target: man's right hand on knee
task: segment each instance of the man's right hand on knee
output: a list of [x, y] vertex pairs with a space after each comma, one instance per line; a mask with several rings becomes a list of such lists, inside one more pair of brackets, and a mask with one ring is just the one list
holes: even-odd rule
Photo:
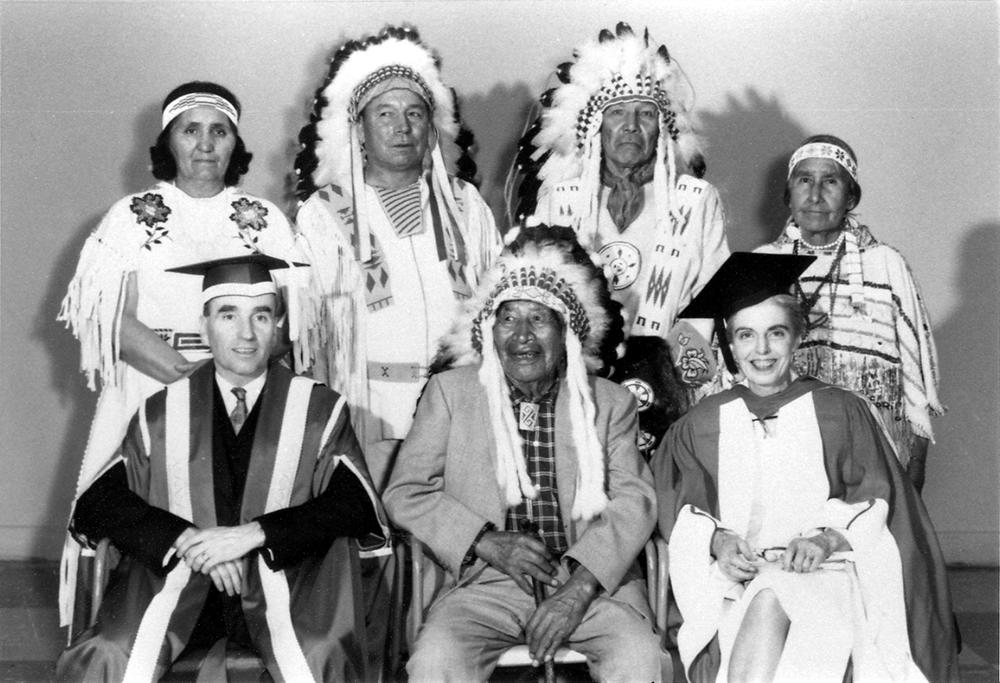
[[475, 548], [476, 555], [495, 568], [510, 576], [525, 593], [533, 595], [531, 579], [535, 579], [547, 585], [558, 586], [556, 578], [558, 565], [549, 549], [537, 538], [527, 534], [516, 532], [487, 531], [480, 539]]

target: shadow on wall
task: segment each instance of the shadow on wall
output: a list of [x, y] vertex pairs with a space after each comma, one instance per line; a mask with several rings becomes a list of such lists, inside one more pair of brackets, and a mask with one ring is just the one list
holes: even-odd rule
[[[68, 517], [77, 479], [96, 406], [98, 394], [87, 389], [86, 377], [80, 372], [80, 345], [68, 328], [56, 320], [60, 304], [75, 270], [85, 241], [98, 224], [104, 214], [96, 214], [81, 221], [58, 258], [49, 279], [45, 295], [36, 314], [32, 335], [36, 343], [47, 349], [50, 362], [50, 385], [68, 408], [69, 417], [58, 458], [58, 471], [63, 475], [53, 480], [45, 498], [44, 509], [55, 511], [53, 518], [61, 521], [63, 513]], [[108, 198], [108, 207], [122, 196], [148, 188], [157, 181], [150, 172], [149, 148], [154, 145], [160, 128], [160, 105], [155, 101], [143, 107], [134, 120], [132, 150], [120, 167], [121, 194]], [[48, 534], [37, 534], [31, 553], [33, 557], [50, 557], [53, 549], [45, 545], [52, 542]]]
[[[54, 511], [53, 519], [62, 521], [64, 515], [68, 518], [77, 478], [96, 404], [97, 394], [88, 390], [85, 377], [80, 373], [80, 347], [73, 335], [56, 317], [86, 239], [99, 222], [101, 215], [94, 215], [81, 222], [59, 256], [51, 273], [46, 291], [35, 317], [32, 335], [34, 342], [47, 350], [50, 361], [49, 385], [60, 398], [63, 406], [67, 406], [69, 416], [59, 453], [57, 471], [62, 475], [54, 478], [48, 492], [38, 491], [39, 508]], [[54, 549], [45, 545], [52, 540], [47, 534], [36, 534], [30, 553], [31, 557], [50, 557]]]
[[298, 207], [297, 203], [296, 190], [297, 178], [294, 167], [295, 158], [301, 148], [298, 139], [300, 129], [309, 122], [313, 109], [316, 92], [323, 84], [335, 53], [350, 38], [341, 34], [325, 47], [317, 47], [307, 60], [307, 73], [294, 97], [293, 104], [284, 108], [283, 125], [279, 138], [286, 142], [267, 159], [267, 176], [273, 183], [264, 189], [265, 196], [270, 197], [282, 208], [290, 219], [294, 219]]
[[789, 156], [808, 134], [791, 116], [775, 97], [766, 98], [753, 88], [746, 88], [741, 95], [728, 94], [725, 108], [719, 112], [703, 111], [698, 113], [699, 130], [705, 141], [708, 180], [719, 189], [726, 213], [729, 245], [732, 251], [750, 250], [777, 237], [788, 216], [788, 211], [782, 200], [786, 176], [786, 166]]
[[[998, 266], [1000, 262], [1000, 223], [984, 222], [956, 232], [966, 236], [955, 272], [957, 281], [953, 286], [959, 294], [959, 305], [947, 320], [932, 321], [939, 356], [942, 398], [950, 413], [936, 424], [938, 443], [930, 446], [929, 458], [945, 457], [957, 460], [969, 459], [975, 461], [971, 467], [960, 467], [961, 471], [978, 471], [991, 482], [997, 479], [998, 436], [997, 431], [998, 372], [1000, 347], [997, 325], [997, 293], [1000, 289]], [[982, 504], [991, 506], [990, 516], [996, 519], [998, 502], [995, 494]], [[994, 567], [1000, 553], [995, 546], [991, 554]], [[950, 423], [960, 427], [961, 433], [945, 429]]]
[[[157, 182], [151, 172], [151, 162], [149, 149], [156, 144], [156, 139], [161, 129], [161, 108], [159, 103], [152, 102], [143, 107], [135, 119], [133, 128], [134, 140], [131, 152], [120, 168], [122, 184], [122, 196], [143, 190]], [[108, 203], [108, 207], [119, 197], [111, 197]], [[91, 229], [97, 226], [95, 222]]]
[[476, 135], [472, 155], [478, 166], [477, 178], [480, 183], [480, 193], [492, 209], [500, 231], [505, 232], [510, 226], [506, 225], [504, 201], [504, 186], [509, 169], [517, 154], [517, 146], [536, 98], [526, 84], [520, 83], [513, 85], [496, 85], [487, 93], [464, 97], [459, 92], [459, 104], [465, 124]]

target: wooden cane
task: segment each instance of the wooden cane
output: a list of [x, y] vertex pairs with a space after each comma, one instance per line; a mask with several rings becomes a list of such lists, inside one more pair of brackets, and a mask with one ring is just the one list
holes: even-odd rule
[[[533, 521], [525, 519], [520, 519], [519, 525], [522, 532], [533, 536], [538, 540], [543, 542], [540, 536], [537, 523]], [[545, 600], [544, 585], [533, 576], [531, 580], [534, 601], [537, 608]], [[545, 683], [556, 683], [554, 663], [551, 659], [544, 662], [544, 677]]]

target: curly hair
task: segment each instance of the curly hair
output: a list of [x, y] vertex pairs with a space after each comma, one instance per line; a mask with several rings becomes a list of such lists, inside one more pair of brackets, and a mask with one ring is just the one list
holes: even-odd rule
[[[150, 147], [151, 171], [155, 179], [168, 181], [176, 179], [177, 173], [177, 165], [169, 146], [170, 134], [176, 122], [176, 117], [161, 131], [156, 140], [154, 146]], [[240, 177], [248, 172], [253, 155], [247, 149], [234, 124], [227, 119], [231, 131], [237, 138], [224, 178], [224, 184], [229, 187], [238, 184]], [[178, 97], [189, 92], [204, 92], [214, 94], [232, 103], [237, 112], [241, 112], [241, 105], [238, 99], [230, 90], [218, 84], [207, 81], [191, 81], [174, 88], [164, 99], [161, 110], [166, 108], [168, 104]]]

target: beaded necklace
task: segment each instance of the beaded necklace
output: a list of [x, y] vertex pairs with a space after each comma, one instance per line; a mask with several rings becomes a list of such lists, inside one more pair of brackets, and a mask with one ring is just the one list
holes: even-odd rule
[[[807, 296], [798, 280], [794, 286], [795, 294], [800, 303], [803, 314], [807, 321], [807, 333], [830, 322], [831, 317], [836, 299], [836, 290], [839, 283], [841, 262], [846, 252], [845, 231], [842, 230], [837, 240], [830, 244], [819, 246], [817, 250], [835, 249], [836, 253], [828, 271], [820, 281], [813, 292]], [[822, 288], [828, 283], [830, 287], [830, 300], [829, 313], [818, 315], [814, 321], [811, 317], [811, 313], [820, 296]], [[801, 242], [801, 238], [794, 241], [793, 248], [793, 254], [798, 255]]]

